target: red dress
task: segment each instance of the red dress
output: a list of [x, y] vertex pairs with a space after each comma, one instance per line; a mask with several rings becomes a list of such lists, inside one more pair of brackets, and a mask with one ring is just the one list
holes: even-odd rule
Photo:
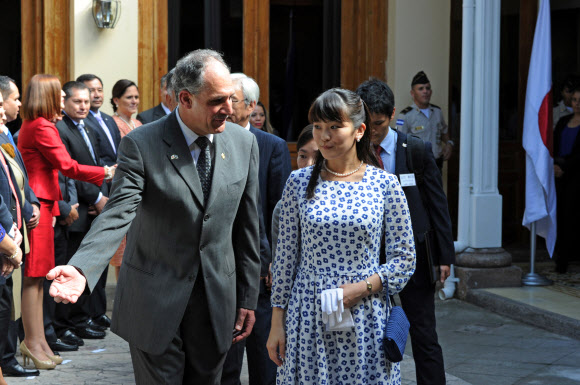
[[52, 226], [52, 217], [59, 214], [56, 202], [62, 199], [60, 188], [58, 182], [58, 171], [70, 178], [92, 183], [99, 186], [103, 183], [104, 175], [104, 168], [100, 167], [81, 165], [71, 158], [60, 138], [56, 126], [46, 119], [41, 117], [31, 121], [24, 120], [19, 133], [18, 146], [25, 164], [28, 174], [30, 186], [41, 203], [39, 225], [30, 234], [30, 252], [27, 256], [24, 274], [27, 277], [43, 277], [55, 266], [54, 255], [54, 230]]

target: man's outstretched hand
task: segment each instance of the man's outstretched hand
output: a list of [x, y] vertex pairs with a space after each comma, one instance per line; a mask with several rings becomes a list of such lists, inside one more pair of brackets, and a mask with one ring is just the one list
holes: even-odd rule
[[53, 297], [57, 303], [76, 303], [81, 294], [84, 292], [86, 285], [86, 279], [75, 267], [66, 265], [64, 266], [58, 266], [49, 271], [46, 277], [47, 280], [53, 280], [48, 293]]

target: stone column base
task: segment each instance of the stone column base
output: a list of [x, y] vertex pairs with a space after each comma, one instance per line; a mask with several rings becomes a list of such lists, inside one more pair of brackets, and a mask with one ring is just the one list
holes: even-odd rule
[[456, 256], [455, 275], [459, 279], [456, 292], [459, 299], [465, 299], [469, 289], [491, 288], [502, 287], [517, 287], [521, 286], [522, 272], [520, 268], [516, 266], [511, 266], [511, 255], [501, 248], [475, 249], [469, 248]]

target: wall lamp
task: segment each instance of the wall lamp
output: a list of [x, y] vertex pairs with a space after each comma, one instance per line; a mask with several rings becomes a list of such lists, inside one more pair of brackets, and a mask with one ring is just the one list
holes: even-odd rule
[[94, 20], [98, 28], [105, 28], [114, 29], [120, 17], [121, 11], [121, 4], [120, 0], [93, 0], [93, 8], [92, 6]]

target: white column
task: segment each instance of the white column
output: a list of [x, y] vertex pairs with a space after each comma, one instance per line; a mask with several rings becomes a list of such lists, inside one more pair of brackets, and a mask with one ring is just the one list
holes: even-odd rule
[[458, 221], [457, 240], [455, 243], [455, 249], [456, 253], [462, 252], [469, 246], [471, 195], [471, 171], [473, 104], [474, 55], [475, 2], [475, 0], [463, 0], [463, 7], [462, 37], [461, 102], [460, 150], [458, 196]]
[[501, 0], [476, 0], [475, 15], [473, 87], [471, 161], [471, 170], [472, 178], [469, 238], [469, 246], [473, 248], [482, 248], [501, 247], [502, 223], [502, 198], [497, 189], [498, 173], [499, 126], [499, 72], [501, 4]]

